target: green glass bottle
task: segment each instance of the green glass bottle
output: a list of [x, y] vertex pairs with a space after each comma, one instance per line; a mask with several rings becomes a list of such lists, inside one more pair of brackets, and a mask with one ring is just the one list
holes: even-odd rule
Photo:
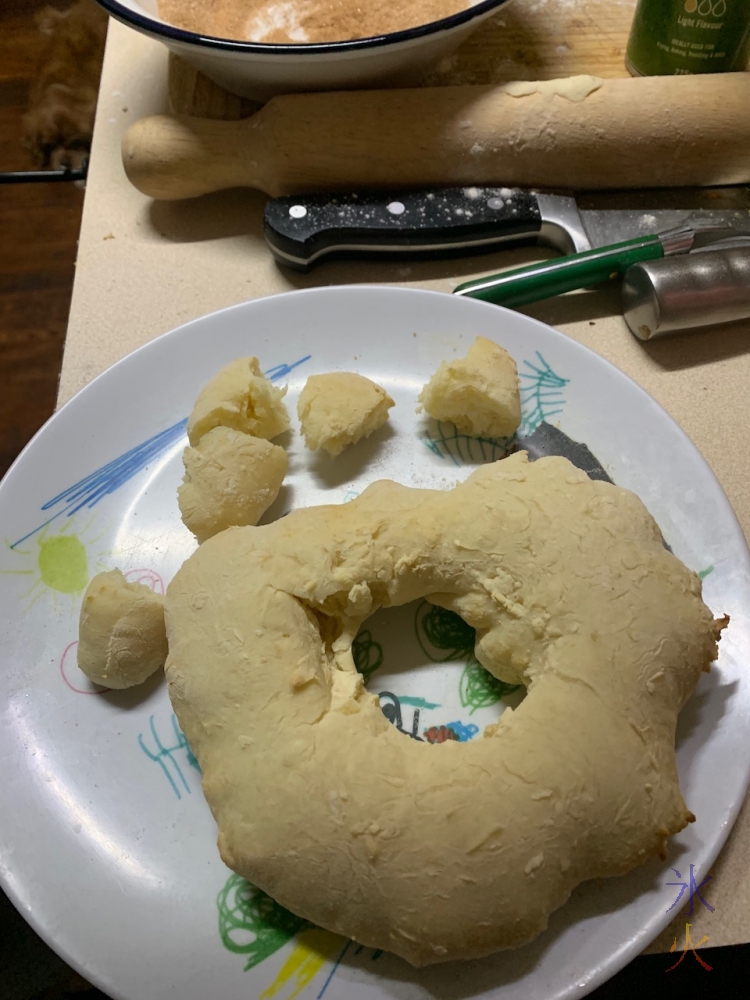
[[746, 68], [750, 54], [750, 0], [639, 0], [636, 10], [627, 48], [626, 65], [631, 74], [646, 76], [742, 71]]

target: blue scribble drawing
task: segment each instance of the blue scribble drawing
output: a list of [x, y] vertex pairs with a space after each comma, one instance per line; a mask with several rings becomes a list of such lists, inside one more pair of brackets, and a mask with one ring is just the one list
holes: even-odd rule
[[519, 371], [522, 420], [518, 433], [519, 437], [530, 435], [537, 429], [542, 422], [546, 421], [562, 412], [565, 402], [564, 387], [571, 381], [556, 374], [539, 351], [535, 351], [538, 364], [525, 360], [523, 364], [528, 371]]
[[509, 453], [515, 440], [515, 436], [493, 439], [478, 437], [473, 437], [463, 434], [452, 424], [431, 419], [429, 423], [429, 430], [422, 435], [422, 442], [441, 459], [448, 458], [457, 466], [470, 463], [483, 463], [496, 461]]
[[283, 363], [266, 370], [265, 375], [272, 382], [285, 377], [302, 364], [311, 359], [311, 355], [307, 355], [290, 364]]
[[433, 703], [428, 701], [423, 698], [414, 696], [399, 696], [399, 701], [403, 704], [427, 710], [433, 710], [442, 707], [437, 703]]
[[473, 723], [465, 724], [459, 721], [453, 721], [446, 724], [446, 728], [451, 729], [455, 734], [458, 740], [462, 742], [470, 740], [479, 733], [479, 727]]
[[41, 510], [46, 511], [59, 507], [57, 511], [41, 524], [9, 546], [13, 549], [46, 527], [57, 518], [64, 515], [71, 517], [84, 507], [92, 508], [100, 501], [115, 491], [152, 461], [159, 458], [175, 444], [184, 434], [187, 422], [186, 418], [159, 433], [100, 468], [42, 505]]
[[[355, 943], [349, 939], [344, 945], [338, 955], [320, 991], [317, 995], [316, 1000], [322, 1000], [329, 986], [349, 948]], [[377, 961], [384, 953], [382, 949], [373, 949], [370, 957], [371, 961]], [[358, 944], [353, 952], [354, 956], [358, 956], [366, 947]]]
[[149, 718], [149, 725], [152, 741], [152, 746], [148, 747], [141, 733], [138, 737], [138, 743], [147, 757], [158, 764], [167, 778], [177, 798], [181, 800], [182, 796], [177, 778], [186, 794], [191, 794], [191, 789], [184, 775], [176, 754], [184, 752], [187, 763], [200, 772], [199, 764], [188, 744], [186, 737], [179, 727], [174, 713], [171, 718], [172, 732], [168, 738], [171, 745], [167, 746], [158, 734], [153, 715]]
[[[159, 432], [64, 490], [41, 506], [41, 511], [49, 511], [56, 507], [60, 508], [46, 520], [9, 546], [13, 549], [44, 528], [54, 520], [63, 515], [72, 516], [84, 507], [92, 508], [103, 499], [113, 493], [151, 463], [169, 451], [184, 435], [187, 423], [186, 417], [168, 428]], [[311, 358], [310, 354], [290, 364], [280, 364], [270, 369], [265, 373], [272, 382], [287, 375], [294, 369]]]
[[326, 992], [330, 983], [337, 971], [341, 962], [349, 948], [353, 944], [352, 940], [348, 940], [344, 945], [338, 955], [321, 989], [316, 998], [316, 1000], [321, 1000]]
[[360, 495], [360, 491], [350, 488], [346, 492], [343, 498], [342, 503], [347, 503], [354, 499]]

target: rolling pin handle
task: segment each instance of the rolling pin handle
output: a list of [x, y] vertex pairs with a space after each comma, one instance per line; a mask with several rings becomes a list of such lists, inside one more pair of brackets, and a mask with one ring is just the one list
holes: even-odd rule
[[139, 191], [155, 199], [174, 200], [194, 197], [231, 187], [264, 187], [258, 162], [269, 159], [255, 153], [253, 130], [247, 126], [253, 119], [240, 122], [220, 121], [183, 116], [165, 116], [148, 117], [136, 122], [127, 130], [122, 140], [122, 156], [124, 169], [129, 180]]

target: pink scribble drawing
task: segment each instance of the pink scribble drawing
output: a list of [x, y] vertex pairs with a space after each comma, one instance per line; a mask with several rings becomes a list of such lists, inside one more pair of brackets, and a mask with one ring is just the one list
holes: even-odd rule
[[[70, 665], [70, 655], [78, 644], [78, 639], [69, 643], [63, 652], [59, 665], [62, 678], [66, 685], [75, 693], [86, 695], [100, 695], [108, 692], [112, 689], [92, 684], [89, 688], [80, 688], [74, 685], [68, 677], [66, 671]], [[81, 674], [74, 659], [73, 661], [76, 671]]]
[[165, 592], [165, 587], [163, 579], [160, 574], [153, 570], [148, 568], [141, 568], [128, 571], [124, 573], [125, 578], [130, 582], [140, 583], [148, 586], [155, 592], [163, 595]]

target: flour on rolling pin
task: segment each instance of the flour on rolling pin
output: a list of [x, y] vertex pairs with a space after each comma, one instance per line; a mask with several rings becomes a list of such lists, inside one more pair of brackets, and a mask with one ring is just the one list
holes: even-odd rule
[[233, 186], [257, 187], [273, 196], [354, 190], [417, 189], [475, 185], [585, 190], [726, 185], [750, 182], [750, 72], [686, 76], [601, 79], [585, 75], [551, 81], [513, 82], [495, 86], [462, 86], [292, 94], [273, 98], [253, 117], [240, 121], [218, 121], [160, 116], [135, 123], [123, 138], [123, 161], [129, 180], [150, 197], [171, 199], [190, 197]]
[[504, 93], [514, 98], [520, 98], [538, 94], [550, 100], [557, 96], [576, 103], [583, 101], [591, 94], [599, 89], [604, 81], [600, 78], [589, 75], [580, 75], [567, 78], [547, 81], [521, 81], [508, 83], [501, 88]]

